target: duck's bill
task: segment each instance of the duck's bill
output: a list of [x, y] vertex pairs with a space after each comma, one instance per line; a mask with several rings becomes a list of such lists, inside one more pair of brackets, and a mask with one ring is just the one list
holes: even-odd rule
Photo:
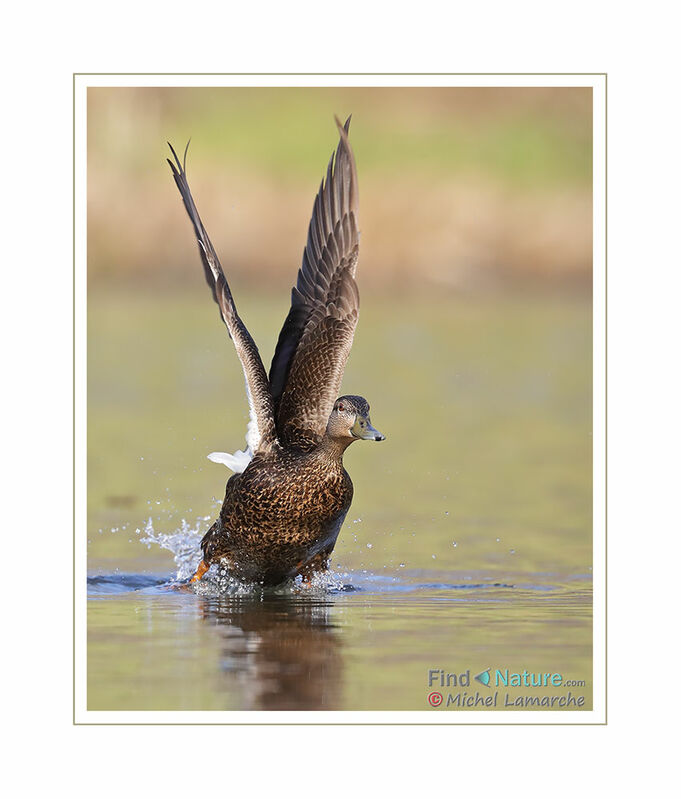
[[381, 441], [385, 439], [385, 436], [372, 426], [368, 420], [357, 417], [356, 421], [351, 429], [353, 436], [365, 440], [370, 440]]

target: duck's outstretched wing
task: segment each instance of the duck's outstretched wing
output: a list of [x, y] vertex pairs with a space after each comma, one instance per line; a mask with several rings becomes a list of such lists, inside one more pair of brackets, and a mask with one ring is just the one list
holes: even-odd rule
[[276, 440], [276, 432], [272, 397], [266, 373], [256, 345], [238, 314], [226, 279], [216, 253], [200, 218], [190, 191], [185, 172], [186, 148], [182, 164], [173, 148], [169, 144], [175, 163], [168, 159], [176, 183], [195, 232], [207, 282], [219, 307], [222, 318], [234, 343], [244, 373], [250, 413], [250, 419], [246, 440], [251, 452], [268, 451]]
[[291, 307], [280, 334], [270, 370], [270, 384], [274, 402], [277, 430], [282, 443], [303, 446], [313, 445], [323, 436], [334, 402], [338, 395], [359, 314], [359, 296], [355, 278], [359, 244], [358, 221], [358, 188], [355, 161], [348, 139], [349, 117], [344, 126], [336, 119], [340, 135], [338, 148], [329, 161], [326, 177], [315, 200], [303, 260], [292, 295]]

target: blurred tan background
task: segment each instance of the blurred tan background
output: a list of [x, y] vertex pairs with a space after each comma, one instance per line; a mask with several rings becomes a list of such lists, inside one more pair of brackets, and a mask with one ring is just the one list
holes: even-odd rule
[[188, 223], [165, 161], [168, 139], [180, 153], [191, 136], [187, 172], [197, 205], [232, 283], [259, 285], [263, 277], [272, 290], [291, 285], [300, 262], [314, 194], [337, 138], [332, 116], [354, 114], [350, 133], [359, 169], [362, 246], [359, 283], [363, 290], [448, 289], [471, 291], [524, 286], [566, 289], [590, 287], [592, 220], [591, 189], [591, 90], [587, 88], [209, 88], [90, 88], [88, 98], [88, 256], [90, 286], [129, 284], [195, 285], [201, 278]]

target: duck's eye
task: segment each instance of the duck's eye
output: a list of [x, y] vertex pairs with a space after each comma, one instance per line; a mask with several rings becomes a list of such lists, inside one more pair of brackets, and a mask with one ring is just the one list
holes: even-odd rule
[[337, 407], [337, 408], [339, 411], [343, 411], [344, 410], [344, 406], [343, 403], [339, 403]]

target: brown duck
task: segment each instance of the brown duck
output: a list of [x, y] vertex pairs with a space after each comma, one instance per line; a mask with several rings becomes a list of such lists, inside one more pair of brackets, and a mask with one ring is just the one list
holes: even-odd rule
[[168, 161], [196, 235], [205, 275], [244, 370], [250, 413], [246, 450], [235, 454], [213, 453], [209, 457], [237, 472], [228, 481], [220, 514], [201, 542], [203, 558], [192, 580], [199, 580], [213, 563], [220, 563], [233, 577], [272, 586], [301, 574], [306, 581], [316, 572], [324, 571], [353, 498], [353, 484], [343, 465], [343, 453], [357, 439], [382, 441], [385, 437], [371, 426], [368, 401], [358, 396], [337, 397], [358, 318], [359, 296], [355, 278], [359, 248], [357, 171], [348, 136], [350, 118], [343, 127], [336, 118], [340, 139], [316, 197], [301, 266], [292, 294], [291, 308], [281, 330], [268, 377], [255, 343], [238, 314], [223, 270], [197, 211], [188, 184], [185, 169], [171, 146], [174, 162]]

